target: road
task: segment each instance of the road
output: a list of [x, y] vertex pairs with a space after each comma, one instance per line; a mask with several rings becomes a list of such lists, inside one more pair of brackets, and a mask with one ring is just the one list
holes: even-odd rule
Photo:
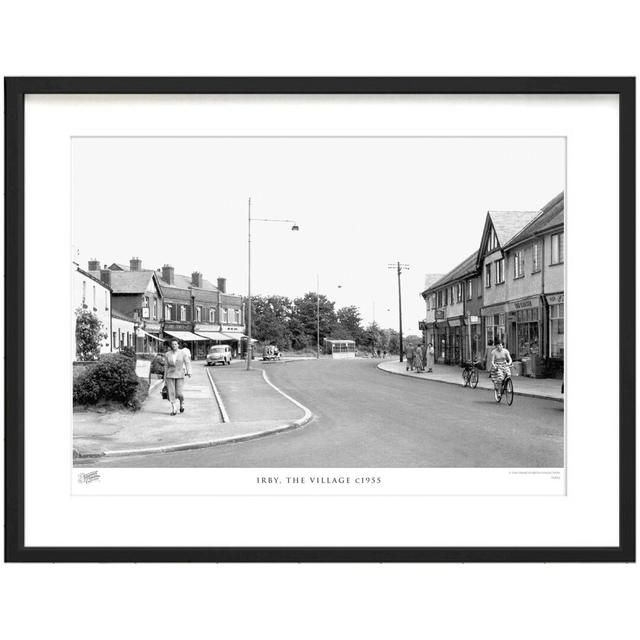
[[358, 359], [354, 361], [315, 360], [265, 364], [270, 381], [309, 408], [316, 417], [304, 428], [250, 441], [198, 450], [101, 460], [99, 466], [154, 467], [563, 467], [563, 402], [516, 396], [513, 405], [495, 404], [492, 392], [394, 375], [378, 370], [371, 360]]

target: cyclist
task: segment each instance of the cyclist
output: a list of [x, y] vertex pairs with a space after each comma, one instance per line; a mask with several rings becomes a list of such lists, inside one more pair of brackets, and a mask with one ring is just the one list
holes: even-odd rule
[[510, 366], [512, 363], [512, 359], [508, 350], [505, 348], [500, 340], [495, 343], [495, 348], [491, 353], [491, 378], [499, 398], [501, 397], [503, 379], [511, 376]]

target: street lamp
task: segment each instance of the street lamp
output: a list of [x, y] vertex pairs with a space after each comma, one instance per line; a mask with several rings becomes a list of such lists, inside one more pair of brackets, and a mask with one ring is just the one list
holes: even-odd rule
[[251, 289], [251, 225], [252, 221], [269, 222], [292, 223], [291, 231], [299, 231], [299, 227], [294, 220], [284, 219], [257, 219], [251, 217], [251, 199], [249, 196], [248, 203], [248, 288], [247, 311], [247, 332], [248, 336], [247, 353], [247, 364], [246, 369], [249, 370], [253, 348], [252, 341], [252, 312]]

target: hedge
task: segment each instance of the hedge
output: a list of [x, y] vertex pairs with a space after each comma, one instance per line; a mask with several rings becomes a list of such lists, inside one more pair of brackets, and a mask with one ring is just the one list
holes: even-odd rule
[[137, 395], [139, 382], [135, 372], [135, 359], [119, 354], [103, 354], [97, 364], [84, 372], [74, 381], [73, 390], [73, 405], [94, 405], [101, 401], [114, 401], [134, 409], [139, 409], [140, 401]]

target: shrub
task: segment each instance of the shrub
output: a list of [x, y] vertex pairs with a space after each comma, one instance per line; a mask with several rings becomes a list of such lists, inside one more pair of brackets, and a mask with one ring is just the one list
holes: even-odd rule
[[130, 347], [122, 347], [120, 350], [120, 354], [131, 359], [135, 362], [136, 360], [136, 353], [134, 349]]
[[95, 404], [100, 401], [115, 401], [134, 408], [139, 408], [139, 402], [135, 402], [139, 382], [135, 372], [135, 364], [131, 358], [118, 354], [104, 354], [97, 364], [82, 374], [74, 381], [73, 392], [73, 399], [74, 405], [88, 405]]
[[155, 374], [164, 375], [164, 370], [165, 360], [163, 355], [159, 354], [154, 357], [151, 363], [150, 372], [151, 374]]

